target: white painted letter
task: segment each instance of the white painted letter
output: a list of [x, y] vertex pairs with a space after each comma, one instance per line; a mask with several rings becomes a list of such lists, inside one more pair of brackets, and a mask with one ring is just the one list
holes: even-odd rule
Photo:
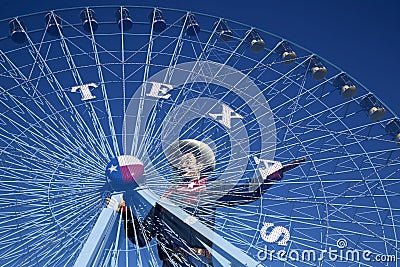
[[237, 113], [232, 109], [228, 106], [224, 104], [222, 104], [222, 112], [221, 114], [217, 114], [209, 113], [209, 115], [214, 119], [218, 119], [216, 118], [220, 117], [222, 118], [217, 121], [221, 123], [224, 125], [224, 126], [230, 129], [231, 127], [231, 119], [236, 119], [234, 118], [242, 119], [243, 117]]
[[268, 176], [269, 175], [281, 169], [282, 167], [282, 166], [281, 162], [276, 161], [259, 159], [258, 157], [254, 156], [255, 163], [259, 165], [261, 162], [263, 163], [265, 167], [263, 168], [259, 167], [258, 169], [262, 178], [265, 180]]
[[90, 88], [92, 87], [97, 88], [98, 86], [97, 84], [93, 83], [88, 83], [90, 84], [86, 84], [72, 87], [70, 91], [74, 93], [77, 92], [79, 88], [82, 96], [82, 99], [80, 100], [84, 101], [93, 99], [97, 98], [91, 94]]
[[173, 89], [173, 86], [169, 84], [158, 83], [156, 82], [151, 82], [152, 86], [149, 93], [145, 95], [148, 96], [149, 96], [157, 98], [168, 99], [171, 95], [166, 93], [170, 90]]

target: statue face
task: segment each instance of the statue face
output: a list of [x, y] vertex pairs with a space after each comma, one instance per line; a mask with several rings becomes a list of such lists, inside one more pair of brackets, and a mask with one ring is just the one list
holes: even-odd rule
[[200, 173], [202, 169], [202, 164], [198, 163], [196, 158], [193, 153], [186, 153], [181, 156], [178, 166], [177, 166], [180, 173], [183, 177], [188, 178], [191, 180], [194, 179], [199, 179], [200, 177]]

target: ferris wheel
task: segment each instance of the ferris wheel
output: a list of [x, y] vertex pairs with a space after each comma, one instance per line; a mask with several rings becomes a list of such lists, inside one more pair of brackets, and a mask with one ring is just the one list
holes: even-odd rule
[[[400, 205], [398, 200], [400, 163], [400, 119], [379, 98], [352, 77], [320, 56], [288, 40], [256, 28], [226, 19], [175, 9], [132, 6], [74, 8], [25, 15], [0, 21], [0, 28], [9, 29], [10, 34], [0, 39], [0, 262], [4, 266], [123, 266], [190, 266], [185, 258], [193, 258], [204, 265], [225, 266], [397, 266]], [[186, 163], [181, 160], [187, 154], [194, 155], [203, 175], [196, 180], [184, 181]], [[150, 214], [160, 212], [166, 228], [161, 232], [146, 225]], [[135, 219], [130, 234], [125, 223], [129, 216]], [[118, 206], [113, 208], [104, 201], [110, 197]], [[170, 249], [169, 242], [179, 243], [179, 249]], [[127, 206], [119, 206], [122, 197]], [[154, 219], [149, 226], [160, 223]]]

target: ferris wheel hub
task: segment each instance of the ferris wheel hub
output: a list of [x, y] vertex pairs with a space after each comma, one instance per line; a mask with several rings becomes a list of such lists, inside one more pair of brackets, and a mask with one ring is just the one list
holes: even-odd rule
[[129, 155], [122, 155], [112, 159], [107, 165], [105, 170], [108, 182], [109, 182], [114, 186], [122, 186], [127, 185], [137, 187], [142, 179], [144, 172], [144, 166], [141, 160], [136, 157]]

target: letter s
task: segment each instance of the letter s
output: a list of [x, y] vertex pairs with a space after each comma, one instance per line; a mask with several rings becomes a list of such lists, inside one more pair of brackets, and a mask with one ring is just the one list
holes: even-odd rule
[[271, 232], [267, 235], [266, 233], [268, 228], [272, 227], [275, 225], [272, 223], [264, 223], [264, 226], [260, 229], [261, 238], [265, 241], [269, 243], [273, 243], [277, 241], [283, 233], [284, 237], [278, 243], [278, 245], [285, 246], [286, 246], [290, 238], [290, 233], [285, 227], [279, 226], [274, 227]]

